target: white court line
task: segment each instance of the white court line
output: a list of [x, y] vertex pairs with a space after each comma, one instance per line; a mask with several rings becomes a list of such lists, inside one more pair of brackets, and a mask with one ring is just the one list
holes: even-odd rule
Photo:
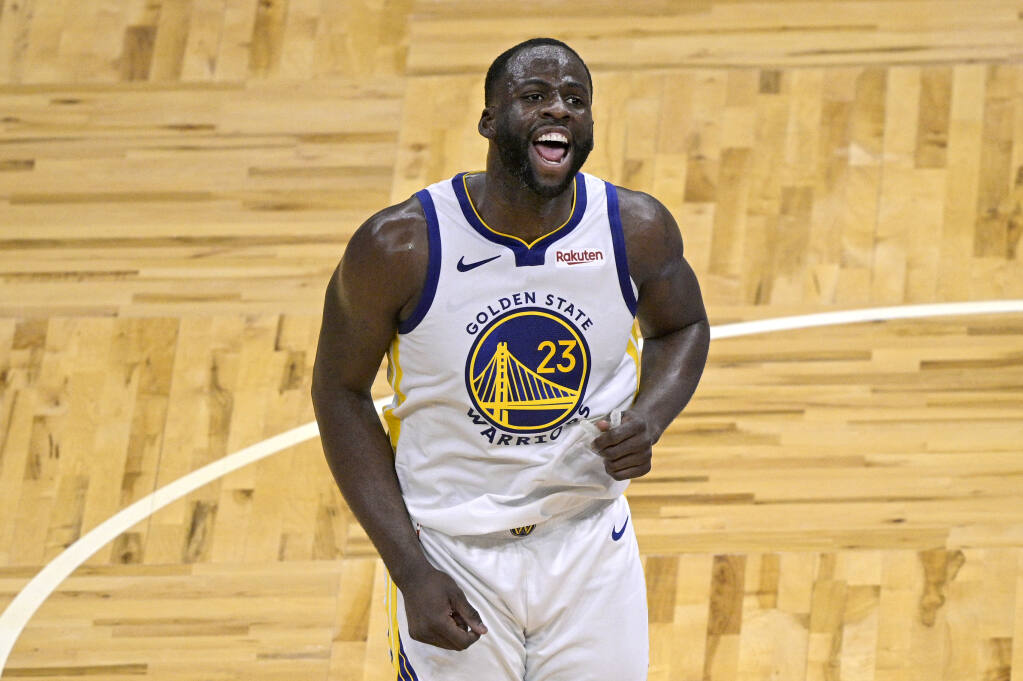
[[[126, 507], [81, 537], [40, 571], [17, 595], [0, 617], [0, 676], [17, 639], [35, 612], [69, 575], [107, 543], [160, 509], [214, 480], [243, 467], [317, 436], [317, 423], [311, 422], [235, 452], [190, 473]], [[711, 338], [715, 339], [824, 326], [912, 318], [985, 314], [1023, 313], [1023, 300], [1006, 300], [875, 308], [823, 313], [742, 322], [711, 327]], [[373, 402], [379, 410], [392, 399], [388, 396]]]
[[722, 325], [711, 329], [711, 339], [717, 339], [788, 330], [856, 323], [929, 317], [1011, 313], [1023, 311], [1023, 300], [1003, 300], [885, 307], [831, 312], [758, 320]]

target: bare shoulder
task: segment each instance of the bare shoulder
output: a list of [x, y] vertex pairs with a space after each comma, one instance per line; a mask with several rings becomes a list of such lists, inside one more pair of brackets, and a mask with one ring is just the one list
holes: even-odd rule
[[630, 273], [634, 281], [640, 286], [649, 279], [663, 278], [668, 271], [683, 261], [683, 243], [679, 228], [673, 216], [661, 202], [647, 193], [617, 187], [619, 206], [626, 246]]
[[427, 221], [419, 200], [414, 196], [402, 202], [384, 209], [372, 216], [357, 229], [348, 243], [338, 271], [342, 291], [354, 296], [367, 297], [375, 303], [394, 310], [402, 309], [418, 295], [427, 271], [429, 256]]
[[427, 248], [427, 222], [422, 207], [417, 198], [413, 196], [403, 202], [383, 209], [366, 220], [354, 233], [345, 251], [345, 260], [362, 259], [368, 257], [375, 261], [382, 259], [403, 261], [408, 260], [410, 255]]

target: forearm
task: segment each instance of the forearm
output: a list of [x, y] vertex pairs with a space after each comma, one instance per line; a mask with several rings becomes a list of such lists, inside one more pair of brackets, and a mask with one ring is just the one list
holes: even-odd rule
[[401, 588], [418, 572], [429, 566], [423, 553], [403, 499], [394, 466], [391, 445], [382, 427], [369, 394], [340, 389], [313, 392], [313, 401], [323, 446], [329, 467], [345, 500], [375, 546], [395, 583]]
[[655, 442], [688, 403], [695, 391], [706, 363], [710, 337], [708, 321], [703, 320], [659, 337], [644, 339], [641, 364], [641, 377], [639, 389], [631, 410], [644, 413]]

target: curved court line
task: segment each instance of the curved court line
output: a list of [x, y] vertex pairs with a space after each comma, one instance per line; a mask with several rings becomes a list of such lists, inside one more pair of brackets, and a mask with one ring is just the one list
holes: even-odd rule
[[[0, 617], [0, 676], [18, 637], [37, 610], [67, 577], [101, 548], [131, 527], [162, 508], [216, 479], [271, 455], [317, 436], [318, 428], [316, 422], [310, 422], [235, 452], [190, 473], [142, 498], [115, 514], [81, 537], [42, 569], [17, 595]], [[1023, 312], [1023, 299], [888, 307], [821, 313], [759, 320], [722, 325], [711, 328], [711, 339], [718, 339], [789, 330], [867, 322], [929, 317]], [[388, 403], [391, 397], [375, 400], [374, 405], [379, 409]]]
[[871, 308], [774, 318], [721, 325], [711, 329], [711, 339], [718, 339], [772, 332], [857, 323], [944, 316], [955, 316], [1023, 312], [1023, 300], [1003, 300], [995, 301], [931, 304]]

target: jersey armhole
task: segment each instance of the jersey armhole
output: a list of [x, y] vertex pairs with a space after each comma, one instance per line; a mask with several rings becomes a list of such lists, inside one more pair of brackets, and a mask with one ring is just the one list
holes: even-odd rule
[[426, 188], [416, 193], [417, 198], [422, 206], [427, 223], [428, 249], [428, 265], [426, 278], [418, 303], [410, 316], [398, 325], [397, 331], [401, 334], [406, 334], [414, 330], [426, 315], [432, 304], [437, 288], [440, 273], [441, 259], [441, 247], [438, 218], [432, 197]]
[[624, 234], [621, 220], [617, 190], [614, 185], [609, 182], [605, 182], [605, 186], [607, 198], [607, 209], [610, 225], [612, 242], [620, 287], [624, 301], [632, 316], [635, 317], [637, 310], [637, 303], [636, 292], [629, 271]]

